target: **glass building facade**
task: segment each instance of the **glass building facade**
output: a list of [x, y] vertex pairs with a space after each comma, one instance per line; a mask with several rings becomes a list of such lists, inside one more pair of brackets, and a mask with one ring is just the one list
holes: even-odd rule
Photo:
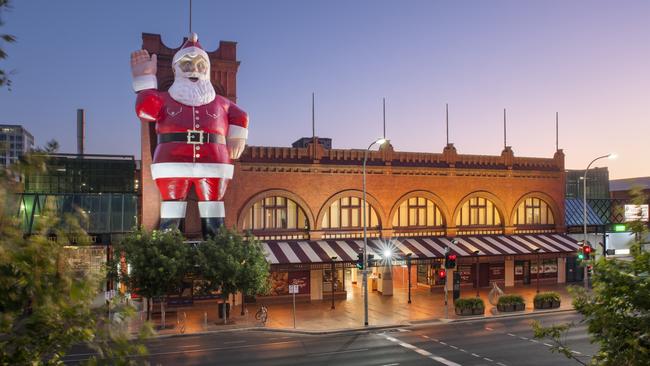
[[138, 225], [138, 214], [139, 192], [136, 170], [136, 162], [133, 156], [94, 155], [52, 154], [47, 157], [46, 169], [42, 172], [34, 172], [24, 177], [24, 192], [20, 196], [18, 212], [24, 232], [31, 233], [38, 228], [39, 221], [45, 212], [61, 217], [67, 214], [73, 215], [84, 230], [92, 236], [100, 236], [105, 239], [97, 240], [109, 244], [113, 235], [131, 231]]
[[[586, 189], [586, 199], [607, 199], [610, 197], [609, 188], [609, 174], [607, 166], [602, 168], [591, 168], [587, 174]], [[566, 170], [566, 198], [583, 198], [583, 177], [586, 170]]]

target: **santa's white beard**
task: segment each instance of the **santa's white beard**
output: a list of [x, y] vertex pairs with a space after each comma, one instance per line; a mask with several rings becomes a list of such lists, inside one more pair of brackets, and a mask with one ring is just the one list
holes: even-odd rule
[[193, 82], [187, 78], [180, 77], [182, 78], [175, 78], [174, 82], [168, 91], [171, 97], [178, 102], [190, 106], [199, 106], [207, 104], [213, 101], [216, 96], [216, 93], [212, 85], [209, 80], [200, 79], [195, 82]]

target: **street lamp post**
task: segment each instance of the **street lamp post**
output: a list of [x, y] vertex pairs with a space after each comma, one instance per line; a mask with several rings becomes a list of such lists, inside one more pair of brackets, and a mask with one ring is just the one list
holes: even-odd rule
[[332, 262], [331, 263], [331, 309], [335, 309], [334, 297], [335, 277], [335, 261], [338, 257], [331, 257]]
[[411, 259], [412, 253], [408, 253], [407, 255], [406, 253], [407, 270], [408, 274], [408, 304], [411, 304], [411, 266], [412, 264]]
[[537, 276], [536, 283], [537, 281], [536, 288], [536, 293], [539, 293], [540, 291], [540, 287], [539, 289], [540, 284], [539, 280], [540, 272], [540, 249], [542, 248], [537, 247], [533, 250], [537, 255]]
[[[605, 155], [597, 157], [590, 162], [585, 170], [583, 177], [583, 226], [584, 232], [583, 245], [588, 245], [587, 238], [587, 214], [586, 191], [586, 184], [587, 174], [589, 169], [592, 164], [598, 160], [606, 158], [613, 159], [617, 156], [614, 154], [610, 153]], [[585, 289], [589, 288], [588, 287], [588, 272], [587, 267], [585, 264], [583, 275], [583, 281]]]
[[362, 174], [363, 207], [362, 209], [363, 217], [363, 234], [364, 238], [363, 259], [363, 278], [362, 282], [364, 294], [364, 325], [368, 327], [368, 270], [367, 241], [366, 202], [366, 167], [368, 151], [376, 144], [382, 145], [388, 141], [384, 138], [380, 138], [370, 144], [364, 152], [364, 156]]
[[479, 290], [479, 255], [478, 257], [479, 251], [477, 250], [472, 253], [476, 256], [476, 297], [480, 297]]

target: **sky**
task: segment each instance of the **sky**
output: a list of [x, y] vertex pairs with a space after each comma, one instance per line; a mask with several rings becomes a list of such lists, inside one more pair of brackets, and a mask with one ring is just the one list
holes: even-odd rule
[[[206, 51], [216, 50], [220, 40], [236, 41], [240, 65], [237, 82], [238, 104], [250, 114], [249, 145], [288, 146], [300, 137], [311, 136], [311, 92], [315, 93], [316, 135], [333, 139], [334, 148], [363, 148], [382, 135], [382, 98], [386, 98], [386, 134], [397, 151], [442, 152], [445, 145], [445, 104], [449, 103], [449, 139], [461, 154], [499, 155], [503, 149], [503, 109], [507, 108], [507, 143], [517, 156], [552, 157], [555, 151], [555, 113], [559, 112], [559, 147], [565, 151], [567, 169], [584, 169], [592, 159], [614, 151], [619, 158], [599, 161], [596, 166], [609, 166], [610, 178], [650, 176], [650, 144], [646, 143], [650, 132], [650, 1], [546, 0], [512, 1], [356, 0], [247, 0], [229, 1], [193, 0], [192, 27]], [[62, 152], [76, 152], [76, 108], [85, 108], [87, 117], [86, 148], [87, 153], [140, 155], [140, 121], [136, 118], [128, 55], [142, 46], [142, 32], [161, 34], [165, 45], [176, 49], [189, 31], [189, 1], [54, 1], [12, 0], [13, 9], [0, 15], [5, 23], [0, 32], [16, 35], [17, 43], [2, 46], [10, 56], [0, 63], [0, 68], [11, 71], [12, 90], [0, 89], [0, 124], [21, 124], [34, 134], [38, 146], [53, 138], [59, 142]]]

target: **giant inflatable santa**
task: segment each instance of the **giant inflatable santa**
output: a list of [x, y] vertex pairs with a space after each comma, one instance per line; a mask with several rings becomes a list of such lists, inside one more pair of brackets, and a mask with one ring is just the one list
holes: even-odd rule
[[197, 197], [204, 239], [215, 234], [224, 221], [225, 211], [222, 199], [233, 173], [232, 159], [238, 159], [244, 149], [248, 133], [248, 115], [234, 103], [216, 93], [210, 81], [210, 63], [207, 53], [199, 46], [197, 34], [193, 33], [174, 56], [172, 62], [174, 81], [167, 93], [157, 91], [157, 59], [155, 54], [150, 56], [146, 50], [140, 50], [130, 54], [134, 89], [137, 93], [136, 110], [137, 116], [144, 122], [155, 122], [158, 142], [151, 167], [152, 176], [162, 196], [160, 230], [179, 228], [185, 217], [187, 204], [186, 199], [189, 189], [194, 186]]

